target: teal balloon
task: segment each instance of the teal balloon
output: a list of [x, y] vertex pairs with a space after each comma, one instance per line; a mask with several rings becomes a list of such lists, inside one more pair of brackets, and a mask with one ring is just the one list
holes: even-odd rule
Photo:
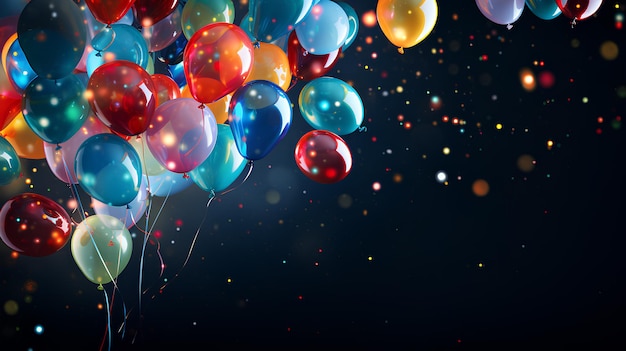
[[559, 16], [562, 12], [558, 6], [556, 1], [552, 0], [525, 0], [526, 5], [532, 13], [541, 19], [546, 20], [550, 20], [555, 18]]
[[10, 183], [19, 177], [21, 170], [21, 166], [19, 158], [15, 149], [4, 137], [0, 136], [0, 185], [6, 185]]
[[292, 122], [293, 113], [290, 100], [286, 92], [273, 82], [262, 80], [252, 80], [236, 90], [231, 99], [229, 110], [229, 122], [239, 153], [248, 160], [258, 160], [266, 156], [286, 134]]
[[37, 75], [30, 65], [19, 43], [19, 40], [15, 40], [10, 46], [4, 63], [4, 66], [7, 72], [7, 76], [17, 92], [22, 93], [28, 85]]
[[149, 64], [149, 48], [147, 42], [139, 30], [131, 25], [123, 24], [112, 24], [110, 29], [104, 28], [92, 38], [92, 46], [94, 43], [103, 50], [94, 50], [90, 52], [87, 58], [86, 67], [89, 77], [96, 68], [107, 62], [118, 60], [123, 60], [132, 62], [147, 70]]
[[122, 138], [114, 134], [95, 134], [84, 141], [77, 150], [75, 161], [75, 172], [80, 186], [92, 197], [109, 206], [121, 206], [129, 204], [138, 194], [142, 179], [142, 170], [139, 156], [132, 145]]
[[220, 192], [226, 189], [238, 178], [245, 168], [246, 162], [245, 158], [239, 154], [230, 126], [226, 124], [218, 124], [218, 130], [216, 143], [214, 149], [206, 160], [189, 173], [190, 178], [202, 189], [209, 192]]
[[90, 109], [89, 104], [84, 95], [85, 85], [79, 77], [72, 74], [65, 77], [54, 80], [38, 77], [31, 81], [23, 93], [22, 110], [25, 121], [37, 136], [46, 142], [54, 144], [62, 143], [70, 139], [82, 126], [89, 114]]
[[296, 25], [301, 22], [310, 11], [315, 1], [311, 0], [250, 0], [248, 14], [249, 20], [247, 24], [247, 31], [253, 35], [259, 41], [270, 42], [288, 33], [295, 28]]
[[17, 31], [19, 43], [27, 58], [33, 70], [40, 76], [50, 79], [56, 79], [64, 77], [72, 73], [80, 61], [85, 49], [87, 36], [86, 27], [83, 22], [84, 18], [77, 4], [72, 1], [64, 0], [32, 0], [25, 6], [18, 19]]
[[331, 77], [321, 77], [308, 82], [301, 90], [299, 96], [299, 109], [304, 119], [315, 129], [326, 130], [334, 133], [338, 135], [344, 135], [349, 134], [357, 130], [363, 121], [364, 117], [364, 109], [362, 99], [356, 90], [351, 86], [345, 82], [337, 78]]
[[345, 2], [337, 2], [338, 5], [342, 7], [346, 14], [348, 19], [348, 25], [349, 25], [347, 38], [342, 46], [342, 52], [346, 50], [355, 40], [357, 36], [359, 29], [359, 17], [354, 8]]
[[302, 47], [310, 53], [318, 55], [328, 54], [342, 47], [345, 43], [348, 37], [349, 27], [349, 22], [347, 14], [341, 6], [331, 0], [320, 0], [295, 28], [297, 37]]

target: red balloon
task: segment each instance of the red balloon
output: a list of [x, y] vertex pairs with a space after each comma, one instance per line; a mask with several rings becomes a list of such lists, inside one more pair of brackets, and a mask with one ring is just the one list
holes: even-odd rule
[[139, 22], [144, 27], [148, 27], [160, 21], [172, 13], [178, 4], [179, 0], [135, 0], [133, 7], [135, 16]]
[[172, 100], [181, 97], [182, 93], [179, 87], [175, 81], [169, 76], [162, 74], [157, 73], [152, 75], [152, 79], [155, 85], [155, 88], [157, 92], [157, 107], [166, 101]]
[[301, 172], [314, 181], [325, 184], [335, 183], [345, 178], [350, 172], [352, 165], [352, 158], [350, 150], [344, 140], [339, 136], [329, 131], [323, 130], [312, 130], [302, 136], [296, 144], [295, 153], [295, 160]]
[[47, 197], [33, 193], [24, 193], [8, 200], [0, 210], [0, 237], [8, 247], [17, 252], [29, 256], [40, 257], [52, 254], [64, 247], [70, 237], [72, 226], [71, 218], [62, 206]]
[[134, 4], [135, 0], [85, 0], [85, 1], [94, 18], [100, 22], [109, 25], [120, 20]]
[[563, 14], [565, 16], [571, 19], [582, 20], [589, 17], [597, 12], [602, 3], [602, 0], [555, 0], [557, 5]]
[[184, 72], [192, 97], [197, 101], [203, 103], [212, 103], [234, 91], [243, 84], [250, 73], [253, 65], [253, 46], [246, 32], [236, 25], [224, 22], [213, 22], [198, 30], [188, 41], [183, 56]]
[[304, 81], [309, 81], [325, 75], [334, 67], [340, 56], [342, 49], [341, 47], [330, 53], [322, 55], [315, 55], [310, 53], [305, 49], [301, 45], [294, 29], [289, 36], [287, 48], [288, 54], [288, 58], [291, 69], [292, 75], [298, 79]]
[[88, 100], [92, 109], [100, 120], [113, 131], [119, 134], [130, 136], [141, 134], [148, 128], [157, 103], [157, 90], [150, 74], [140, 66], [132, 62], [124, 60], [115, 60], [103, 64], [95, 69], [89, 78], [86, 92]]

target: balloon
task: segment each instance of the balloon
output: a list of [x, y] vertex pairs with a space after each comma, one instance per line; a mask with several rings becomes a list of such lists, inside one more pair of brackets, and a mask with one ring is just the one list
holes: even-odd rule
[[76, 153], [75, 170], [79, 185], [92, 197], [111, 206], [121, 206], [129, 203], [137, 196], [141, 183], [142, 171], [139, 156], [133, 147], [124, 139], [113, 134], [106, 133], [92, 136], [83, 142]]
[[17, 252], [28, 256], [39, 257], [51, 255], [63, 248], [69, 239], [72, 229], [71, 218], [64, 208], [54, 201], [44, 196], [33, 193], [24, 193], [8, 200], [0, 210], [0, 237], [8, 247]]
[[339, 48], [332, 52], [327, 54], [321, 55], [312, 54], [302, 47], [298, 39], [295, 30], [290, 35], [288, 41], [288, 58], [290, 65], [290, 69], [294, 77], [303, 81], [309, 81], [324, 76], [334, 67], [340, 56], [342, 49]]
[[378, 23], [386, 38], [393, 44], [398, 47], [401, 54], [405, 48], [412, 47], [423, 41], [432, 31], [436, 23], [438, 15], [438, 8], [436, 0], [379, 0], [377, 4], [376, 12]]
[[117, 278], [120, 273], [125, 269], [130, 260], [132, 252], [132, 237], [122, 221], [112, 216], [101, 214], [97, 214], [88, 217], [78, 224], [72, 236], [70, 248], [75, 262], [87, 279], [96, 284], [106, 284]]
[[210, 192], [220, 192], [226, 189], [239, 177], [246, 165], [246, 160], [238, 152], [230, 126], [226, 124], [218, 124], [217, 135], [217, 139], [215, 147], [207, 159], [193, 170], [189, 174], [194, 183], [204, 190]]
[[93, 16], [100, 22], [109, 25], [120, 20], [130, 9], [136, 0], [84, 0]]
[[166, 168], [160, 164], [152, 154], [147, 144], [145, 137], [139, 137], [135, 138], [132, 138], [129, 142], [135, 149], [139, 156], [143, 170], [142, 168], [144, 174], [149, 176], [161, 174], [166, 171]]
[[250, 33], [259, 41], [270, 42], [292, 31], [298, 23], [300, 23], [309, 12], [314, 4], [315, 0], [249, 0], [248, 22], [247, 31]]
[[157, 95], [156, 98], [157, 99], [156, 104], [157, 107], [166, 101], [171, 100], [178, 98], [182, 96], [180, 89], [174, 80], [170, 77], [166, 75], [162, 74], [153, 74], [151, 77], [154, 84]]
[[270, 81], [281, 87], [283, 90], [287, 91], [291, 83], [291, 73], [289, 61], [284, 51], [274, 44], [268, 43], [260, 42], [258, 47], [255, 48], [253, 66], [249, 76], [247, 77], [245, 83], [254, 80], [265, 80]]
[[1, 134], [11, 143], [19, 157], [29, 159], [41, 159], [45, 158], [43, 143], [43, 140], [33, 132], [26, 122], [22, 113], [20, 111], [18, 114], [5, 129], [3, 129]]
[[30, 128], [45, 142], [57, 144], [70, 139], [80, 128], [89, 114], [89, 104], [84, 95], [85, 86], [77, 76], [71, 74], [65, 77], [54, 80], [50, 80], [39, 77], [35, 78], [25, 89], [23, 97], [23, 115]]
[[178, 0], [135, 0], [133, 6], [135, 16], [140, 24], [144, 27], [152, 26], [168, 16], [175, 10], [178, 4]]
[[278, 85], [268, 81], [258, 80], [247, 83], [236, 91], [231, 101], [229, 109], [229, 122], [239, 153], [248, 160], [258, 160], [266, 156], [286, 134], [292, 122], [293, 113], [289, 97]]
[[19, 157], [12, 144], [0, 135], [0, 186], [8, 184], [19, 177], [21, 170], [21, 165]]
[[329, 0], [320, 0], [295, 28], [295, 30], [302, 47], [311, 53], [321, 55], [330, 53], [342, 47], [347, 40], [349, 28], [348, 17], [342, 7], [333, 1]]
[[346, 13], [348, 20], [348, 34], [346, 40], [341, 48], [343, 52], [354, 42], [357, 36], [359, 29], [359, 17], [358, 15], [352, 6], [345, 2], [337, 2], [338, 5], [342, 7], [342, 8]]
[[322, 130], [312, 130], [303, 135], [296, 144], [295, 153], [295, 159], [298, 166], [302, 173], [314, 181], [324, 184], [336, 183], [345, 178], [350, 172], [352, 165], [352, 158], [350, 150], [344, 140], [339, 136], [331, 132]]
[[496, 24], [509, 25], [517, 21], [523, 12], [525, 5], [525, 0], [476, 0], [476, 3], [481, 13], [488, 19]]
[[17, 39], [17, 34], [15, 34], [9, 38], [4, 45], [2, 53], [2, 61], [8, 79], [17, 92], [22, 93], [26, 87], [37, 75], [31, 67]]
[[115, 217], [124, 223], [126, 228], [130, 228], [134, 226], [146, 212], [148, 202], [147, 177], [143, 175], [142, 182], [137, 195], [131, 202], [124, 206], [111, 206], [93, 198], [91, 200], [91, 206], [96, 214], [101, 215], [107, 215]]
[[157, 92], [154, 84], [151, 75], [140, 66], [132, 62], [121, 60], [116, 60], [101, 65], [93, 72], [89, 79], [86, 94], [91, 107], [97, 116], [112, 130], [121, 134], [130, 136], [137, 135], [145, 131], [151, 122], [157, 101]]
[[362, 101], [357, 91], [348, 84], [338, 78], [330, 77], [320, 77], [306, 84], [300, 92], [299, 99], [299, 105], [300, 111], [303, 117], [313, 128], [327, 130], [339, 135], [344, 135], [349, 134], [357, 130], [363, 121], [364, 117], [364, 109]]
[[[232, 98], [233, 93], [230, 93], [214, 102], [204, 105], [212, 111], [217, 123], [225, 123], [228, 119], [228, 113], [230, 102]], [[182, 97], [193, 98], [189, 90], [189, 86], [187, 85], [181, 90]]]
[[166, 197], [179, 193], [186, 189], [194, 183], [191, 180], [182, 176], [178, 173], [167, 170], [160, 174], [152, 176], [148, 176], [148, 185], [151, 196]]
[[[13, 84], [7, 76], [7, 69], [0, 69], [0, 130], [5, 129], [20, 111], [21, 107], [21, 93], [16, 91]], [[0, 45], [4, 45], [16, 31], [17, 17], [0, 18]], [[7, 60], [2, 60], [0, 63], [2, 65]]]
[[184, 5], [181, 18], [184, 36], [189, 39], [198, 31], [209, 24], [219, 22], [233, 24], [235, 17], [234, 5], [232, 0], [190, 0]]
[[69, 75], [79, 63], [86, 45], [86, 29], [83, 23], [83, 16], [79, 8], [73, 1], [61, 0], [33, 0], [25, 6], [19, 17], [17, 31], [19, 43], [33, 70], [38, 75], [50, 79], [57, 79]]
[[142, 28], [142, 34], [148, 44], [148, 50], [151, 52], [156, 52], [166, 48], [172, 44], [182, 35], [181, 22], [182, 6], [177, 6], [168, 16], [150, 26]]
[[159, 163], [172, 172], [181, 173], [189, 172], [200, 164], [209, 156], [215, 145], [217, 134], [217, 124], [211, 111], [204, 107], [199, 107], [195, 100], [187, 98], [181, 98], [165, 102], [156, 109], [154, 121], [146, 132], [146, 142], [152, 154]]
[[556, 0], [525, 0], [525, 3], [532, 13], [541, 19], [545, 20], [549, 20], [553, 19], [557, 17], [562, 13], [555, 1]]
[[77, 177], [75, 171], [75, 161], [77, 150], [84, 141], [93, 135], [105, 133], [110, 133], [110, 129], [103, 124], [96, 116], [90, 114], [86, 119], [80, 129], [68, 140], [59, 144], [43, 142], [45, 157], [48, 165], [53, 174], [60, 180], [68, 184], [78, 184]]
[[213, 102], [234, 91], [242, 85], [252, 69], [254, 49], [246, 33], [236, 25], [225, 23], [212, 23], [202, 28], [190, 38], [184, 53], [184, 73], [192, 95], [194, 99], [202, 103], [208, 103]]
[[591, 16], [596, 13], [602, 4], [602, 0], [555, 0], [556, 4], [565, 16], [571, 19], [578, 20], [582, 20], [587, 18]]
[[129, 25], [123, 24], [113, 24], [108, 28], [104, 28], [91, 40], [95, 50], [88, 55], [86, 66], [88, 75], [92, 75], [95, 69], [105, 63], [109, 62], [122, 60], [129, 61], [138, 65], [147, 70], [149, 63], [149, 53], [148, 44], [140, 32], [135, 28]]
[[[157, 52], [157, 56], [158, 60], [167, 64], [168, 65], [176, 65], [180, 64], [180, 69], [181, 73], [180, 75], [184, 80], [184, 75], [182, 72], [182, 64], [184, 51], [188, 42], [187, 38], [183, 35], [179, 35], [173, 43]], [[176, 80], [176, 76], [172, 73], [172, 77]], [[186, 80], [184, 84], [186, 86]]]

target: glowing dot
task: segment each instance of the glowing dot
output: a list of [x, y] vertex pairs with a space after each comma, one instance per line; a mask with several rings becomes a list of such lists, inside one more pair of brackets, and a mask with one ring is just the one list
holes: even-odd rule
[[371, 11], [366, 12], [362, 15], [361, 20], [364, 26], [367, 27], [371, 27], [369, 28], [376, 26], [377, 22], [377, 18], [376, 14], [374, 10], [369, 10]]
[[437, 182], [442, 183], [444, 183], [446, 180], [447, 182], [448, 177], [446, 173], [447, 172], [442, 171], [438, 171], [436, 174], [436, 178]]
[[6, 314], [12, 316], [17, 314], [19, 310], [19, 306], [17, 302], [14, 300], [7, 300], [4, 304], [4, 310]]
[[478, 267], [481, 268], [485, 267], [484, 266], [482, 262], [480, 263], [478, 263]]
[[381, 186], [380, 182], [374, 182], [372, 185], [372, 189], [375, 191], [379, 191], [381, 190]]
[[372, 256], [368, 256], [367, 260], [368, 258], [368, 261], [373, 261], [373, 257]]
[[44, 330], [43, 326], [39, 324], [34, 327], [34, 332], [38, 335], [39, 335], [43, 334]]
[[451, 153], [451, 149], [448, 147], [444, 147], [442, 150], [443, 154], [445, 155], [449, 155]]
[[397, 93], [402, 93], [403, 91], [403, 87], [401, 86], [397, 86], [396, 89]]
[[102, 310], [104, 307], [102, 303], [98, 303], [97, 305], [97, 309], [100, 310]]
[[490, 189], [489, 185], [487, 181], [483, 179], [478, 179], [473, 182], [472, 186], [472, 190], [475, 195], [479, 197], [483, 197], [487, 195]]
[[612, 41], [608, 40], [608, 41], [603, 42], [600, 47], [600, 53], [603, 58], [608, 61], [610, 61], [614, 60], [618, 57], [619, 51], [619, 49], [616, 43]]
[[586, 104], [587, 103], [589, 102], [589, 98], [587, 97], [583, 97], [582, 99], [582, 103]]
[[551, 150], [554, 145], [554, 142], [552, 140], [548, 140], [547, 142], [547, 146], [548, 150]]
[[227, 280], [227, 283], [230, 283], [228, 284], [232, 283], [232, 278], [227, 278], [226, 282]]
[[534, 76], [533, 72], [529, 69], [525, 68], [520, 71], [519, 75], [522, 86], [526, 91], [531, 91], [535, 89], [536, 85], [535, 77]]
[[536, 162], [534, 158], [530, 155], [526, 154], [519, 156], [517, 160], [517, 167], [522, 171], [527, 173], [532, 171], [535, 167]]
[[497, 123], [495, 127], [496, 127], [497, 130], [501, 130], [503, 127], [503, 126], [501, 123]]

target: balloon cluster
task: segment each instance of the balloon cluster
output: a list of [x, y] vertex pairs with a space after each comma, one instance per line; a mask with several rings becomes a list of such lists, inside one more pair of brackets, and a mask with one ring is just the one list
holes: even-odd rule
[[511, 28], [512, 24], [518, 20], [526, 7], [537, 17], [544, 20], [551, 20], [562, 14], [572, 20], [572, 26], [579, 20], [583, 20], [591, 16], [596, 13], [602, 4], [602, 0], [589, 0], [579, 1], [557, 0], [476, 0], [476, 4], [481, 13], [489, 20], [497, 24], [506, 25]]
[[9, 184], [21, 175], [20, 159], [45, 159], [55, 177], [69, 185], [78, 199], [78, 186], [91, 197], [91, 215], [79, 204], [81, 217], [72, 234], [72, 219], [59, 204], [41, 195], [27, 193], [14, 196], [0, 209], [0, 237], [11, 249], [28, 256], [49, 256], [71, 240], [71, 252], [79, 268], [90, 281], [99, 285], [113, 281], [129, 262], [133, 244], [128, 231], [145, 213], [152, 196], [168, 196], [194, 184], [214, 196], [229, 189], [248, 165], [267, 156], [288, 132], [294, 118], [293, 104], [286, 92], [304, 81], [297, 104], [303, 118], [313, 129], [298, 140], [293, 156], [302, 174], [319, 183], [335, 183], [345, 178], [351, 170], [353, 156], [342, 137], [359, 129], [364, 117], [364, 106], [357, 90], [341, 79], [326, 75], [357, 36], [359, 17], [349, 4], [327, 0], [250, 0], [239, 25], [235, 24], [234, 3], [230, 0], [30, 0], [0, 16], [0, 43], [2, 48], [0, 86], [0, 185]]

